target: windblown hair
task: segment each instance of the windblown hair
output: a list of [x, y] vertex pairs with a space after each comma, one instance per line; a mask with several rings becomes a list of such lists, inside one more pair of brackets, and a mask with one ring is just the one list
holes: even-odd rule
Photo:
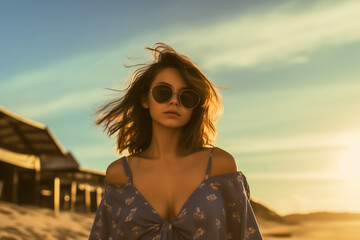
[[101, 115], [95, 122], [96, 125], [104, 124], [104, 131], [107, 131], [109, 137], [118, 131], [117, 138], [117, 150], [120, 155], [127, 149], [129, 154], [137, 154], [142, 152], [149, 146], [152, 136], [152, 119], [148, 109], [142, 108], [141, 99], [149, 93], [150, 87], [156, 75], [164, 69], [169, 67], [177, 69], [183, 78], [189, 85], [189, 87], [199, 93], [201, 99], [199, 105], [193, 109], [192, 115], [188, 123], [184, 127], [178, 143], [190, 153], [200, 150], [207, 145], [214, 145], [217, 132], [215, 123], [223, 112], [220, 93], [213, 87], [222, 88], [210, 82], [206, 76], [202, 73], [197, 65], [187, 57], [177, 52], [168, 45], [161, 43], [156, 43], [152, 48], [148, 47], [144, 48], [153, 52], [154, 62], [150, 64], [144, 64], [133, 73], [129, 86], [125, 90], [125, 95], [109, 102], [103, 105], [96, 111], [94, 115], [101, 113]]

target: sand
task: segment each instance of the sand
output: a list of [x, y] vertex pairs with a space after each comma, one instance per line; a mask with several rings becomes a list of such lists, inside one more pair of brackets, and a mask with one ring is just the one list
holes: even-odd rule
[[269, 240], [289, 240], [287, 239], [296, 240], [360, 240], [360, 220], [348, 220], [338, 221], [330, 220], [332, 221], [324, 220], [306, 220], [301, 221], [297, 224], [292, 225], [282, 224], [265, 220], [260, 218], [258, 221], [264, 239]]
[[[62, 212], [55, 214], [51, 209], [41, 208], [25, 205], [18, 205], [0, 201], [0, 240], [49, 239], [49, 240], [58, 239], [63, 240], [78, 239], [76, 240], [88, 239], [89, 233], [94, 219], [95, 213], [80, 213]], [[285, 240], [289, 239], [294, 240], [360, 240], [360, 220], [344, 220], [340, 221], [332, 220], [302, 220], [297, 224], [289, 225], [267, 220], [261, 218], [257, 218], [264, 240]]]
[[50, 209], [42, 208], [31, 206], [18, 205], [1, 201], [0, 202], [0, 240], [5, 240], [44, 239], [50, 239], [48, 240], [57, 239], [63, 240], [72, 239], [88, 239], [88, 234], [89, 234], [94, 216], [94, 214], [86, 214], [63, 212], [56, 214]]

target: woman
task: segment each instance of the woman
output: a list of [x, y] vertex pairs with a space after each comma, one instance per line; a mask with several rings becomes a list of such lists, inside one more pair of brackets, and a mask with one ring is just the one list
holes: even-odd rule
[[246, 178], [237, 168], [235, 161], [231, 154], [213, 145], [216, 134], [215, 123], [222, 111], [222, 105], [214, 86], [191, 60], [164, 43], [156, 43], [153, 48], [147, 48], [154, 53], [154, 62], [135, 71], [125, 95], [101, 107], [96, 113], [100, 113], [107, 110], [95, 123], [99, 125], [105, 123], [109, 136], [118, 131], [117, 148], [120, 154], [127, 149], [131, 155], [122, 157], [109, 165], [106, 171], [104, 195], [97, 210], [89, 239], [142, 239], [146, 240], [183, 239], [205, 239], [210, 240], [239, 239], [262, 239], [256, 219], [250, 204], [250, 193]]

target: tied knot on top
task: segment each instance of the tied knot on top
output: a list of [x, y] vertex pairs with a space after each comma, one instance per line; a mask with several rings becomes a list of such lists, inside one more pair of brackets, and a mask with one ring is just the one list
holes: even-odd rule
[[172, 224], [168, 222], [167, 222], [163, 224], [162, 227], [164, 230], [171, 230], [172, 228]]

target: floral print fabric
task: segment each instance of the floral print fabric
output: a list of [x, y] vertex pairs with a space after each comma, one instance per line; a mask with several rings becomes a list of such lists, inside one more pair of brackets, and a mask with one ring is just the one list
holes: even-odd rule
[[193, 192], [183, 205], [177, 217], [171, 221], [164, 220], [152, 207], [140, 193], [132, 183], [130, 171], [127, 164], [127, 158], [123, 157], [124, 168], [128, 175], [129, 182], [125, 184], [114, 184], [110, 183], [105, 180], [105, 192], [96, 213], [90, 234], [89, 240], [97, 239], [108, 240], [133, 240], [137, 239], [146, 240], [222, 240], [230, 239], [235, 240], [263, 240], [257, 221], [250, 203], [250, 191], [246, 178], [241, 171], [231, 173], [208, 177], [208, 173], [210, 168], [212, 152], [211, 153], [206, 176], [199, 186]]

